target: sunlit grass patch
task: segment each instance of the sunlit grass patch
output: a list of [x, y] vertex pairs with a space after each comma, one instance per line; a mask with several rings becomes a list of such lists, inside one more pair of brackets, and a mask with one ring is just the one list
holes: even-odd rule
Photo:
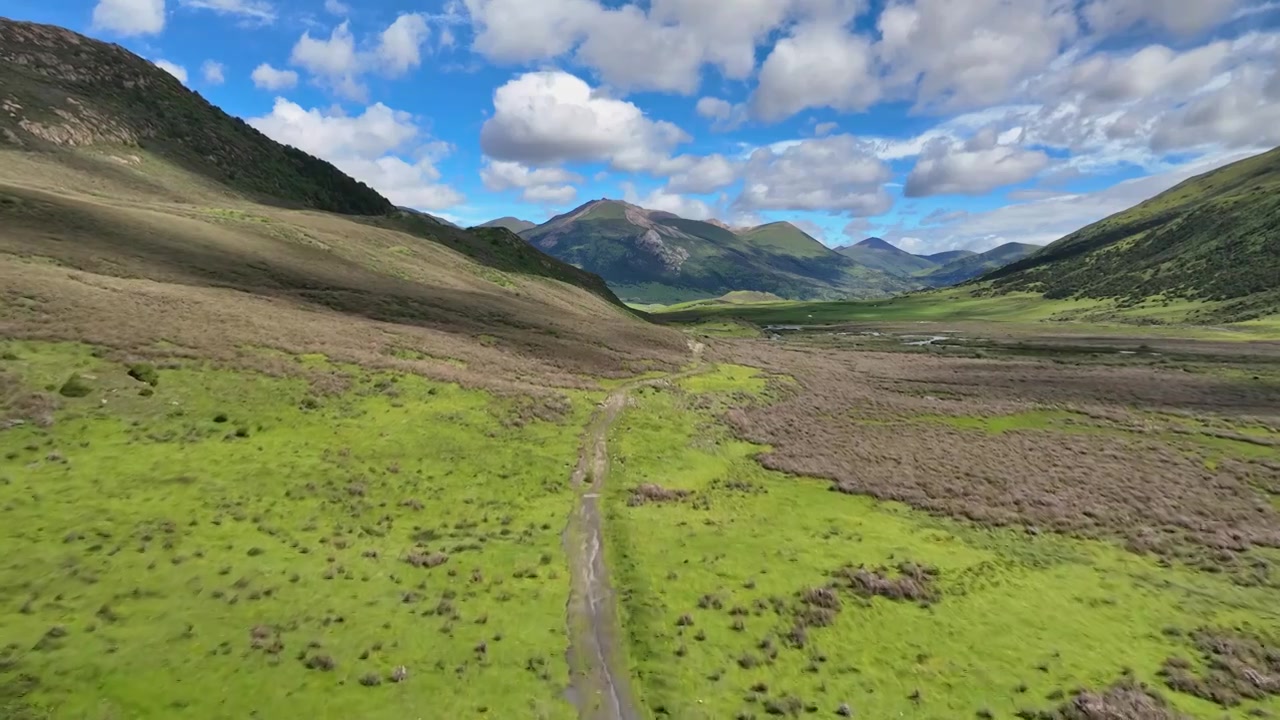
[[[36, 389], [79, 372], [91, 386], [85, 397], [61, 398], [51, 427], [24, 424], [0, 432], [0, 556], [0, 637], [12, 644], [0, 666], [0, 708], [67, 718], [109, 714], [125, 717], [419, 717], [574, 717], [564, 697], [568, 575], [559, 538], [574, 499], [567, 480], [592, 402], [584, 393], [563, 394], [554, 414], [529, 409], [519, 400], [391, 372], [353, 372], [347, 390], [317, 398], [304, 377], [271, 377], [183, 363], [159, 363], [155, 386], [130, 376], [128, 366], [98, 357], [87, 346], [5, 342], [0, 370]], [[323, 363], [318, 356], [302, 360], [303, 370]]]

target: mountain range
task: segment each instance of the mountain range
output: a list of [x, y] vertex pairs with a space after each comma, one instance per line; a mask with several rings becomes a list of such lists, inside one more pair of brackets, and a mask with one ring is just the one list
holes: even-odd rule
[[869, 238], [857, 244], [831, 249], [790, 222], [777, 222], [737, 229], [716, 220], [698, 221], [612, 199], [598, 199], [539, 225], [512, 217], [498, 218], [481, 226], [509, 228], [545, 252], [603, 277], [612, 289], [627, 301], [642, 303], [672, 303], [721, 296], [734, 290], [768, 293], [789, 299], [834, 299], [875, 297], [913, 290], [961, 283], [1037, 250], [1038, 246], [1009, 244], [981, 254], [966, 250], [946, 251], [929, 256], [913, 255], [879, 238]]
[[737, 290], [771, 293], [786, 298], [828, 299], [881, 296], [921, 287], [918, 282], [870, 268], [835, 252], [790, 223], [780, 222], [735, 231], [720, 224], [686, 219], [667, 212], [646, 209], [619, 200], [601, 199], [592, 201], [519, 234], [534, 246], [564, 261], [600, 275], [619, 296], [632, 302], [667, 303], [717, 296]]

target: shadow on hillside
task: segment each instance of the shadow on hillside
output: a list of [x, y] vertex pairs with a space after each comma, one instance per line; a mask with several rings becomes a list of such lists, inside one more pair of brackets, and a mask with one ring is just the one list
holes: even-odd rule
[[584, 304], [582, 313], [549, 314], [549, 304], [531, 295], [495, 287], [493, 294], [416, 282], [381, 273], [317, 247], [240, 233], [199, 221], [142, 210], [102, 206], [36, 191], [10, 189], [3, 195], [17, 200], [13, 207], [0, 206], [6, 229], [0, 247], [16, 254], [49, 257], [62, 264], [93, 273], [189, 285], [226, 288], [259, 295], [289, 298], [334, 311], [383, 322], [412, 325], [473, 336], [488, 335], [512, 351], [544, 355], [581, 357], [588, 365], [616, 354], [619, 349], [653, 342], [652, 333], [642, 333], [640, 323], [618, 322], [611, 325], [607, 346], [598, 326], [614, 317], [622, 321], [624, 311], [599, 300], [596, 308]]

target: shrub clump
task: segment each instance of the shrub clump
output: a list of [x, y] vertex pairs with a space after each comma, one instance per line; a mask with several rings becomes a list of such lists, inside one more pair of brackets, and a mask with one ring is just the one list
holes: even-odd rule
[[1191, 663], [1181, 658], [1167, 658], [1159, 674], [1168, 687], [1176, 691], [1214, 702], [1224, 707], [1233, 707], [1246, 700], [1262, 700], [1272, 695], [1280, 695], [1280, 647], [1272, 646], [1258, 639], [1237, 634], [1210, 630], [1199, 630], [1192, 634], [1193, 643], [1204, 659], [1205, 671], [1198, 675], [1193, 671]]
[[634, 507], [652, 503], [663, 503], [684, 501], [692, 494], [688, 490], [671, 490], [652, 483], [646, 483], [638, 486], [632, 490], [627, 502], [628, 506]]
[[864, 566], [856, 568], [850, 567], [843, 568], [836, 573], [837, 580], [843, 582], [846, 588], [856, 594], [866, 597], [880, 596], [891, 600], [920, 602], [926, 604], [938, 601], [939, 593], [935, 586], [938, 570], [930, 566], [924, 566], [909, 562], [902, 562], [897, 567], [897, 575], [883, 566], [872, 571]]
[[305, 667], [312, 670], [329, 671], [333, 671], [336, 667], [337, 663], [330, 655], [318, 654], [309, 656], [304, 662]]
[[92, 391], [92, 387], [80, 374], [72, 374], [59, 389], [59, 393], [64, 397], [75, 398], [83, 397], [89, 395]]
[[1130, 678], [1126, 678], [1100, 693], [1092, 691], [1080, 691], [1070, 700], [1051, 711], [1019, 711], [1018, 717], [1028, 720], [1189, 720], [1186, 716], [1174, 711], [1164, 699], [1142, 684]]
[[159, 375], [155, 367], [147, 363], [137, 363], [130, 366], [128, 373], [130, 377], [138, 381], [154, 387], [158, 385]]
[[445, 564], [449, 558], [447, 554], [439, 552], [432, 553], [414, 552], [410, 552], [405, 559], [407, 563], [415, 567], [422, 568], [433, 568]]

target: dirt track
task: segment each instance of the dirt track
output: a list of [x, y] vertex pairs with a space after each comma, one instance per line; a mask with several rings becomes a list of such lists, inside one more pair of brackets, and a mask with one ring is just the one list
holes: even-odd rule
[[695, 364], [692, 369], [665, 377], [634, 382], [615, 390], [600, 404], [585, 433], [571, 481], [578, 494], [578, 503], [564, 532], [563, 543], [570, 562], [572, 584], [567, 613], [570, 642], [567, 656], [572, 681], [567, 694], [584, 720], [641, 720], [630, 688], [629, 671], [621, 663], [617, 650], [619, 625], [614, 594], [610, 584], [604, 551], [600, 499], [608, 472], [607, 435], [626, 403], [628, 392], [633, 388], [664, 383], [704, 371], [700, 359], [703, 346], [699, 343], [691, 343]]

